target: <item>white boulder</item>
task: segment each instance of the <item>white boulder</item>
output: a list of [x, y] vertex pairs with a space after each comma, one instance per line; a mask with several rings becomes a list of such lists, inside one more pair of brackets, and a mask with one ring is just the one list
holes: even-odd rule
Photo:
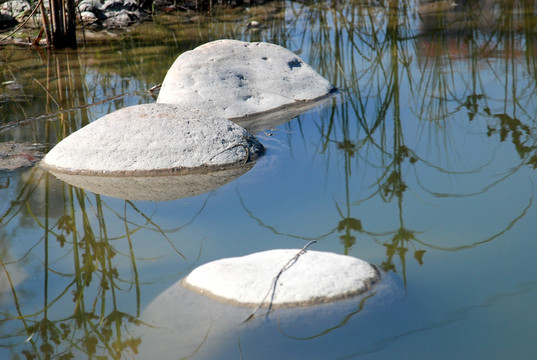
[[[401, 280], [388, 273], [373, 290], [354, 297], [316, 306], [298, 307], [275, 307], [269, 314], [267, 309], [259, 309], [254, 317], [250, 317], [254, 310], [250, 307], [236, 306], [215, 300], [185, 288], [178, 282], [163, 291], [145, 308], [140, 318], [146, 324], [128, 331], [132, 337], [141, 336], [142, 342], [138, 349], [138, 359], [157, 359], [162, 360], [183, 358], [214, 359], [262, 358], [267, 359], [304, 359], [304, 349], [297, 345], [296, 338], [306, 337], [310, 338], [333, 335], [343, 339], [369, 337], [373, 336], [371, 330], [401, 310], [400, 301], [404, 292]], [[318, 358], [325, 359], [340, 358], [334, 355], [334, 347], [326, 347], [326, 341], [298, 341], [308, 348], [308, 354], [316, 353]], [[378, 332], [380, 342], [385, 334]]]
[[121, 109], [102, 117], [72, 134], [61, 141], [46, 155], [41, 164], [45, 169], [55, 172], [74, 174], [145, 176], [162, 174], [203, 172], [237, 166], [253, 160], [265, 150], [258, 140], [241, 127], [223, 118], [203, 113], [184, 106], [165, 104], [144, 104]]
[[183, 281], [183, 286], [199, 293], [221, 301], [244, 306], [289, 307], [315, 305], [334, 301], [358, 295], [367, 291], [381, 279], [377, 269], [365, 261], [352, 257], [327, 252], [311, 251], [302, 252], [295, 249], [277, 249], [253, 254], [242, 257], [221, 259], [201, 266], [192, 271]]
[[318, 100], [331, 94], [335, 89], [333, 85], [300, 59], [296, 54], [282, 47], [272, 44], [260, 42], [252, 43], [234, 40], [218, 40], [200, 46], [179, 56], [169, 70], [162, 84], [157, 102], [162, 103], [184, 104], [230, 119], [234, 119], [301, 104], [307, 101]]
[[[180, 280], [159, 294], [143, 311], [141, 318], [145, 325], [128, 332], [135, 337], [139, 334], [142, 338], [139, 349], [139, 358], [174, 359], [180, 358], [219, 359], [247, 358], [294, 359], [304, 358], [304, 346], [309, 354], [318, 354], [317, 358], [340, 358], [345, 354], [337, 356], [334, 347], [326, 347], [326, 341], [296, 341], [298, 339], [336, 336], [341, 339], [372, 337], [371, 328], [390, 320], [394, 313], [401, 311], [401, 302], [404, 292], [403, 281], [388, 272], [369, 291], [337, 301], [320, 304], [328, 298], [318, 298], [319, 305], [313, 306], [273, 306], [270, 312], [266, 308], [260, 309], [243, 306], [234, 301], [216, 301], [214, 296], [205, 296], [207, 292], [192, 291], [190, 286], [185, 286], [185, 279]], [[355, 258], [334, 254], [309, 251], [301, 256], [280, 276], [275, 296], [281, 291], [302, 292], [307, 287], [338, 288], [348, 281], [345, 276], [354, 277], [359, 270], [351, 269], [356, 265], [367, 273], [372, 270], [370, 266]], [[272, 280], [289, 260], [294, 258], [300, 250], [275, 250], [281, 254], [253, 255], [249, 266], [241, 269], [239, 263], [248, 263], [243, 259], [237, 263], [230, 258], [230, 266], [220, 268], [225, 274], [213, 273], [214, 278], [211, 282], [225, 281], [222, 286], [242, 287], [241, 292], [263, 293], [258, 297], [263, 297], [271, 287]], [[258, 288], [256, 275], [260, 272], [253, 269], [266, 266], [263, 260], [279, 258], [261, 278], [268, 283]], [[294, 273], [291, 271], [302, 262], [306, 268]], [[379, 331], [379, 341], [384, 341], [385, 333]], [[379, 275], [373, 270], [371, 278], [379, 280]], [[296, 279], [291, 281], [285, 277], [286, 272]], [[206, 264], [193, 271], [193, 274], [208, 265]], [[232, 270], [237, 276], [227, 277]], [[289, 289], [292, 284], [296, 289]]]

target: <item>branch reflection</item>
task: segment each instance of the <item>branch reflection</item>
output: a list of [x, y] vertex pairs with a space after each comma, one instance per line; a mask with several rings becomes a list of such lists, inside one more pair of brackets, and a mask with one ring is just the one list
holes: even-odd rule
[[[537, 169], [536, 115], [533, 104], [535, 99], [535, 55], [530, 46], [525, 52], [523, 44], [533, 44], [535, 35], [529, 30], [535, 26], [537, 7], [534, 3], [507, 0], [499, 1], [462, 2], [386, 0], [379, 3], [343, 1], [288, 5], [288, 13], [300, 13], [304, 29], [302, 36], [295, 36], [286, 46], [297, 49], [310, 49], [304, 59], [342, 90], [344, 100], [323, 109], [318, 125], [320, 138], [317, 151], [325, 155], [327, 168], [332, 166], [329, 159], [335, 151], [342, 160], [339, 170], [344, 179], [341, 200], [335, 202], [335, 210], [341, 219], [333, 230], [326, 230], [322, 238], [337, 230], [345, 254], [358, 243], [357, 238], [371, 238], [386, 249], [385, 259], [380, 266], [386, 271], [401, 271], [406, 284], [407, 253], [411, 253], [416, 264], [423, 265], [428, 250], [451, 251], [467, 249], [493, 240], [508, 232], [526, 213], [532, 202], [533, 192], [528, 194], [529, 202], [519, 213], [512, 214], [503, 227], [487, 238], [466, 245], [454, 246], [435, 245], [425, 240], [427, 232], [408, 228], [413, 219], [405, 215], [405, 198], [410, 194], [418, 194], [422, 191], [438, 200], [477, 197], [491, 192], [523, 169]], [[372, 231], [371, 225], [354, 214], [366, 209], [367, 201], [379, 201], [396, 204], [398, 228]], [[480, 141], [496, 144], [496, 149], [490, 156], [475, 158], [469, 154], [467, 162], [461, 161], [460, 146], [465, 139], [458, 138], [461, 128]], [[363, 193], [367, 186], [356, 182], [354, 174], [378, 169], [372, 193], [355, 200], [355, 193]], [[496, 159], [509, 149], [507, 143], [519, 155], [520, 162], [503, 169], [499, 168]], [[438, 176], [458, 180], [455, 189], [433, 189], [439, 182], [427, 183]], [[243, 207], [261, 226], [271, 228], [275, 234], [289, 236], [268, 225], [249, 211], [243, 203]], [[479, 178], [480, 189], [470, 192], [464, 183]]]
[[[139, 336], [131, 336], [133, 329], [146, 325], [140, 321], [142, 284], [139, 272], [139, 260], [148, 260], [147, 255], [141, 258], [134, 241], [135, 234], [146, 231], [154, 232], [160, 235], [181, 260], [185, 260], [185, 256], [175, 247], [168, 234], [177, 232], [190, 224], [204, 209], [206, 201], [198, 212], [183, 225], [170, 229], [163, 229], [154, 221], [152, 214], [147, 214], [131, 201], [123, 201], [121, 211], [105, 202], [102, 198], [61, 182], [38, 168], [34, 168], [21, 178], [17, 187], [8, 189], [18, 191], [17, 200], [4, 210], [0, 227], [2, 238], [2, 250], [0, 254], [0, 307], [3, 318], [0, 336], [4, 345], [26, 357], [33, 358], [54, 358], [67, 359], [84, 355], [119, 359], [128, 354], [135, 354], [142, 340]], [[28, 228], [36, 227], [42, 230], [42, 236], [35, 242], [11, 247], [26, 249], [22, 256], [14, 257], [10, 249], [11, 229], [18, 227], [14, 222], [20, 219], [33, 219], [32, 224], [28, 223]], [[37, 278], [24, 286], [17, 287], [30, 260], [40, 259], [42, 269]]]

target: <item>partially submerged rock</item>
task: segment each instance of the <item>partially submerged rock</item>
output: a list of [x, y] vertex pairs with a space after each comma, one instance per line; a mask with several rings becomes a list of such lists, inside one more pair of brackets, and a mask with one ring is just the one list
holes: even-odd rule
[[[302, 252], [291, 249], [283, 250], [279, 249], [257, 253], [242, 257], [222, 259], [201, 266], [192, 271], [183, 281], [184, 286], [202, 294], [218, 300], [244, 306], [257, 306], [290, 307], [316, 305], [355, 296], [367, 291], [381, 279], [377, 269], [365, 261], [352, 257], [325, 252], [313, 251]], [[279, 275], [281, 269], [286, 269]]]
[[39, 144], [21, 142], [9, 141], [0, 143], [0, 171], [10, 171], [22, 168], [30, 167], [42, 159], [44, 155], [43, 151], [43, 145]]
[[[381, 343], [385, 338], [385, 332], [372, 333], [371, 329], [383, 323], [401, 311], [400, 300], [404, 292], [401, 279], [388, 272], [369, 292], [316, 306], [273, 307], [271, 311], [242, 306], [237, 306], [205, 296], [184, 286], [184, 281], [178, 281], [157, 296], [142, 313], [141, 320], [151, 326], [143, 326], [131, 332], [132, 337], [140, 334], [143, 340], [138, 350], [140, 358], [174, 359], [181, 358], [219, 359], [247, 358], [278, 359], [304, 358], [304, 346], [309, 354], [316, 354], [318, 358], [328, 359], [344, 357], [349, 354], [339, 353], [332, 347], [326, 347], [326, 341], [314, 341], [318, 338], [326, 336], [327, 340], [334, 339], [363, 338], [378, 335]], [[310, 268], [306, 269], [317, 277], [316, 283], [325, 284], [324, 276], [334, 280], [333, 287], [338, 287], [339, 281], [345, 282], [344, 273], [335, 278], [332, 272], [337, 269], [337, 264], [331, 264], [328, 269], [323, 262], [312, 264], [306, 261]], [[292, 284], [282, 276], [277, 292]], [[290, 271], [304, 259], [300, 256], [295, 264], [282, 274]], [[251, 285], [239, 280], [246, 292]], [[271, 269], [270, 281], [280, 269]], [[248, 277], [249, 268], [243, 268], [241, 275]], [[288, 254], [292, 258], [300, 250], [293, 250]], [[336, 262], [345, 257], [336, 254]], [[312, 339], [311, 341], [297, 341], [297, 339]], [[290, 260], [286, 255], [283, 262]], [[305, 284], [298, 284], [301, 289]], [[216, 281], [222, 277], [217, 275]]]
[[184, 106], [165, 104], [144, 104], [121, 109], [102, 117], [72, 134], [60, 142], [46, 155], [41, 164], [45, 168], [53, 172], [76, 174], [117, 176], [142, 176], [178, 173], [199, 173], [242, 165], [255, 159], [265, 150], [258, 140], [241, 127], [223, 118], [207, 114]]
[[230, 119], [235, 119], [262, 113], [270, 112], [280, 108], [301, 105], [307, 101], [317, 100], [327, 96], [335, 90], [333, 85], [300, 59], [296, 54], [280, 46], [262, 42], [252, 43], [234, 40], [218, 40], [203, 45], [180, 55], [169, 70], [163, 82], [157, 101], [163, 103], [185, 104]]

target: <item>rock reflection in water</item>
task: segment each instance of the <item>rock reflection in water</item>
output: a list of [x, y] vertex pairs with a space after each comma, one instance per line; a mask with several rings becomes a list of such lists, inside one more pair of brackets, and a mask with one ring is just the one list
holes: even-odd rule
[[165, 201], [178, 199], [200, 195], [204, 193], [212, 191], [226, 184], [243, 175], [253, 167], [254, 163], [249, 163], [244, 165], [221, 170], [204, 173], [185, 174], [177, 175], [147, 176], [140, 177], [124, 176], [115, 177], [109, 176], [76, 175], [58, 172], [52, 172], [56, 177], [65, 182], [88, 191], [98, 194], [127, 200], [140, 201]]
[[[268, 358], [272, 359], [293, 358], [286, 343], [298, 340], [311, 340], [322, 337], [336, 330], [347, 331], [355, 331], [351, 328], [344, 327], [352, 317], [359, 316], [361, 324], [366, 328], [374, 322], [377, 316], [385, 316], [386, 306], [393, 304], [400, 295], [401, 286], [395, 284], [399, 281], [390, 274], [371, 292], [345, 300], [317, 306], [280, 309], [273, 309], [267, 317], [267, 308], [258, 309], [255, 317], [245, 322], [255, 309], [248, 307], [236, 306], [219, 302], [184, 288], [180, 281], [173, 285], [158, 296], [142, 313], [141, 320], [152, 326], [142, 328], [141, 342], [138, 358], [173, 359], [184, 358], [209, 359], [238, 358], [253, 349], [257, 358]], [[335, 350], [326, 348], [326, 344], [307, 341], [303, 344], [309, 347], [317, 345], [321, 346], [317, 351], [327, 354]], [[264, 355], [260, 348], [269, 347]]]
[[280, 107], [274, 110], [254, 115], [229, 119], [245, 128], [249, 133], [256, 134], [264, 130], [268, 130], [273, 129], [294, 119], [300, 115], [318, 106], [328, 103], [329, 100], [335, 98], [338, 94], [337, 90], [335, 90], [327, 95], [311, 101], [298, 101], [290, 105]]

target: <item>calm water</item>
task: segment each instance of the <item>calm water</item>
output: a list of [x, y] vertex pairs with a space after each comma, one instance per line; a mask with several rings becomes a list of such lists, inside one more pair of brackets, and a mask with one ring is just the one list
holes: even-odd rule
[[[248, 173], [216, 190], [194, 197], [161, 202], [120, 200], [70, 186], [36, 168], [0, 174], [0, 358], [133, 358], [164, 357], [206, 359], [533, 359], [537, 350], [537, 231], [535, 196], [537, 157], [537, 104], [536, 3], [516, 1], [487, 1], [450, 8], [441, 2], [423, 6], [406, 0], [378, 2], [350, 1], [315, 4], [284, 2], [256, 8], [218, 11], [212, 17], [178, 14], [159, 17], [107, 42], [95, 40], [79, 51], [53, 52], [6, 47], [0, 49], [0, 139], [38, 142], [50, 147], [74, 130], [121, 107], [155, 101], [147, 89], [161, 82], [173, 61], [182, 52], [218, 38], [274, 42], [294, 51], [342, 91], [339, 96], [289, 122], [256, 134], [269, 150]], [[318, 240], [311, 248], [363, 258], [386, 272], [385, 289], [328, 317], [308, 310], [289, 321], [284, 312], [241, 326], [226, 326], [241, 310], [218, 309], [219, 315], [207, 322], [201, 302], [187, 298], [149, 312], [151, 301], [195, 267], [212, 260], [278, 248], [300, 248], [313, 239]], [[244, 26], [254, 18], [265, 27], [253, 32]]]

